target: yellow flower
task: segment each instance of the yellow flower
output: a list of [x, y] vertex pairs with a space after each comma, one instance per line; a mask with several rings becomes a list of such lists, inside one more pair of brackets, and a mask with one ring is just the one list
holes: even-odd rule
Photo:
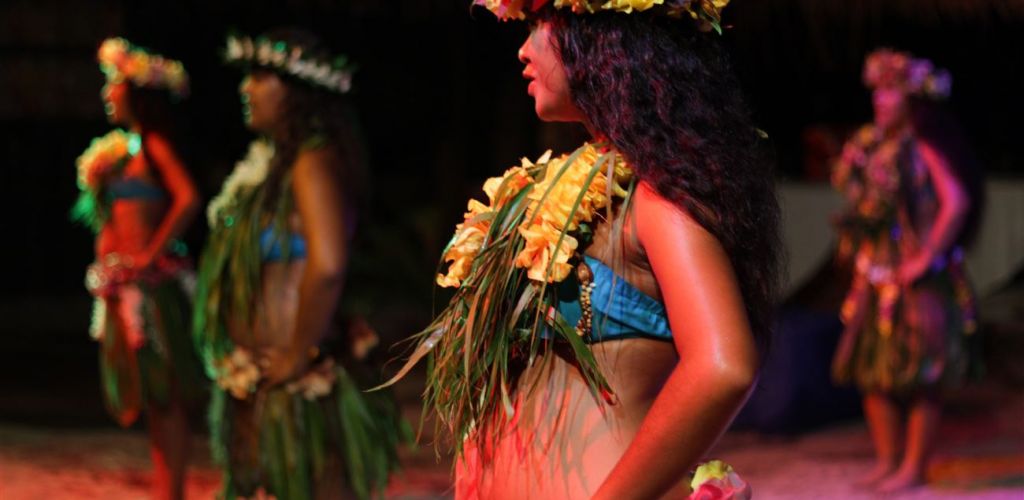
[[465, 227], [459, 227], [455, 236], [454, 241], [443, 257], [445, 261], [450, 263], [448, 271], [446, 275], [439, 274], [436, 280], [438, 285], [442, 287], [461, 287], [461, 281], [467, 276], [472, 266], [473, 261], [481, 249], [490, 223]]
[[[569, 263], [578, 246], [578, 241], [569, 233], [578, 229], [581, 222], [591, 222], [598, 211], [609, 206], [612, 197], [625, 197], [627, 193], [623, 185], [631, 179], [633, 173], [617, 153], [602, 153], [591, 145], [585, 144], [572, 164], [566, 165], [569, 155], [550, 160], [550, 150], [536, 160], [538, 165], [545, 167], [543, 179], [536, 183], [528, 170], [536, 166], [532, 161], [524, 158], [521, 165], [508, 170], [501, 176], [488, 179], [483, 188], [490, 204], [469, 200], [463, 222], [456, 226], [455, 234], [442, 259], [449, 264], [447, 271], [436, 276], [436, 283], [442, 287], [459, 287], [468, 276], [490, 230], [491, 219], [485, 216], [499, 211], [505, 204], [524, 189], [534, 184], [526, 197], [529, 203], [524, 219], [517, 229], [525, 244], [513, 261], [515, 266], [526, 270], [531, 280], [555, 282], [564, 280], [573, 267]], [[588, 179], [597, 162], [608, 154], [615, 156], [611, 163], [605, 163], [587, 185]], [[614, 177], [609, 180], [608, 172]]]
[[[609, 195], [624, 197], [626, 192], [620, 185], [633, 175], [619, 155], [615, 154], [614, 165], [611, 169], [614, 176], [609, 194], [608, 168], [602, 166], [587, 186], [587, 179], [603, 154], [591, 145], [585, 144], [575, 161], [569, 165], [565, 164], [571, 155], [564, 155], [547, 163], [545, 176], [527, 196], [531, 203], [519, 231], [526, 244], [514, 260], [517, 267], [528, 269], [528, 278], [539, 281], [558, 282], [565, 279], [572, 267], [567, 263], [578, 245], [577, 240], [567, 234], [562, 238], [562, 245], [557, 245], [563, 230], [567, 233], [578, 229], [581, 222], [591, 222], [597, 211], [608, 206], [610, 202]], [[545, 277], [550, 264], [551, 274]], [[573, 211], [578, 199], [580, 204]]]
[[[526, 268], [528, 276], [531, 280], [538, 281], [560, 282], [566, 278], [573, 267], [568, 263], [569, 258], [573, 255], [578, 245], [577, 239], [567, 234], [562, 239], [561, 245], [556, 248], [561, 232], [561, 227], [556, 228], [550, 225], [532, 225], [524, 227], [519, 227], [519, 231], [526, 243], [524, 249], [516, 256], [515, 265], [521, 268]], [[549, 264], [551, 268], [551, 274], [547, 275]], [[550, 265], [553, 259], [555, 264]]]
[[[490, 178], [484, 184], [483, 189], [490, 202], [490, 207], [494, 209], [499, 208], [522, 189], [533, 181], [531, 176], [529, 175], [524, 167], [514, 167], [507, 170], [503, 176]], [[523, 162], [530, 163], [525, 158]]]
[[725, 479], [729, 474], [733, 472], [733, 468], [721, 460], [712, 460], [702, 464], [697, 469], [691, 483], [691, 488], [695, 490], [702, 484], [710, 480], [719, 479]]
[[464, 222], [458, 224], [452, 242], [442, 258], [449, 266], [446, 274], [437, 274], [436, 283], [442, 287], [459, 287], [471, 270], [473, 261], [481, 249], [486, 235], [490, 228], [490, 221], [479, 216], [500, 210], [502, 206], [534, 180], [525, 169], [533, 164], [524, 159], [524, 166], [510, 168], [503, 176], [490, 178], [485, 183], [483, 189], [490, 203], [486, 205], [472, 198], [468, 203], [467, 211], [464, 215]]
[[604, 10], [612, 10], [625, 13], [632, 13], [634, 10], [639, 11], [644, 11], [649, 9], [655, 5], [659, 5], [663, 4], [664, 0], [610, 0], [600, 7]]
[[217, 362], [217, 377], [216, 384], [237, 399], [245, 399], [254, 391], [262, 375], [253, 357], [249, 351], [241, 347], [236, 347], [229, 355]]
[[482, 5], [487, 9], [494, 13], [498, 18], [503, 20], [512, 19], [520, 20], [525, 19], [525, 14], [523, 11], [523, 0], [477, 0], [473, 3], [477, 5]]

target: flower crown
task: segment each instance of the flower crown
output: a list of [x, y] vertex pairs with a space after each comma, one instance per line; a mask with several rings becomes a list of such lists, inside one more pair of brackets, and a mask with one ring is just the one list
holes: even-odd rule
[[910, 94], [939, 100], [947, 98], [951, 93], [952, 78], [948, 71], [935, 67], [929, 60], [921, 58], [915, 58], [906, 52], [900, 52], [887, 49], [881, 49], [873, 52], [867, 56], [864, 67], [863, 78], [865, 85], [871, 88], [897, 87]]
[[186, 97], [189, 92], [189, 79], [181, 62], [150, 53], [140, 47], [134, 46], [124, 38], [107, 38], [98, 49], [97, 57], [101, 70], [106, 76], [109, 82], [116, 83], [128, 81], [139, 87], [166, 89], [178, 97]]
[[587, 14], [601, 12], [616, 12], [623, 13], [644, 12], [659, 6], [668, 16], [679, 17], [685, 12], [700, 23], [702, 28], [713, 29], [721, 34], [721, 12], [731, 0], [474, 0], [472, 4], [482, 6], [489, 10], [502, 20], [523, 20], [529, 14], [537, 11], [549, 3], [553, 4], [554, 8], [570, 8], [575, 14]]
[[336, 57], [332, 60], [306, 54], [301, 47], [289, 46], [285, 41], [277, 41], [264, 37], [252, 38], [244, 36], [228, 35], [224, 57], [227, 63], [243, 65], [253, 65], [270, 69], [280, 73], [292, 76], [311, 84], [339, 94], [347, 93], [351, 88], [353, 68], [345, 56]]

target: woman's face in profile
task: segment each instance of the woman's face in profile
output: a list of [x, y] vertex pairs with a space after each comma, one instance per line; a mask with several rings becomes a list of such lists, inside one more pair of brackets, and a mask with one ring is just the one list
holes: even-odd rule
[[573, 103], [566, 73], [559, 54], [558, 49], [551, 36], [551, 24], [547, 20], [536, 23], [531, 29], [529, 36], [520, 48], [518, 54], [519, 59], [525, 66], [522, 76], [529, 81], [527, 92], [535, 99], [535, 111], [540, 119], [546, 121], [571, 122], [582, 122], [584, 118], [581, 111]]
[[901, 89], [890, 87], [878, 88], [873, 91], [872, 98], [874, 113], [874, 119], [875, 125], [883, 130], [891, 130], [900, 127], [906, 123], [908, 112], [905, 92]]
[[284, 111], [284, 101], [287, 94], [287, 86], [276, 73], [266, 70], [256, 70], [246, 75], [240, 86], [239, 90], [243, 105], [243, 113], [246, 126], [253, 131], [266, 133], [270, 131], [282, 120]]

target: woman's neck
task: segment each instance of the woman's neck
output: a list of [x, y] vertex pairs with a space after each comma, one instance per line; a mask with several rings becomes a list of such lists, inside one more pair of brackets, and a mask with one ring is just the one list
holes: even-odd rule
[[881, 134], [883, 139], [893, 139], [902, 137], [910, 132], [910, 127], [908, 123], [904, 122], [904, 123], [897, 124], [887, 128], [883, 129]]

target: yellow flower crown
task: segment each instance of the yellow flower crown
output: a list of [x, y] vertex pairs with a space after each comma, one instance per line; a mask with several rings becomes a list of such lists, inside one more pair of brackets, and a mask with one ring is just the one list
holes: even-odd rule
[[721, 12], [728, 4], [730, 0], [474, 0], [473, 4], [485, 7], [502, 20], [523, 20], [530, 14], [536, 12], [549, 3], [556, 9], [569, 8], [576, 14], [588, 14], [600, 12], [615, 12], [628, 14], [647, 11], [658, 7], [669, 16], [676, 17], [686, 13], [702, 24], [702, 28], [713, 29], [720, 33]]
[[181, 62], [150, 53], [144, 49], [133, 45], [124, 38], [109, 38], [103, 42], [98, 51], [97, 58], [101, 69], [110, 83], [119, 83], [128, 81], [139, 87], [166, 89], [178, 97], [186, 97], [189, 92], [189, 79]]

